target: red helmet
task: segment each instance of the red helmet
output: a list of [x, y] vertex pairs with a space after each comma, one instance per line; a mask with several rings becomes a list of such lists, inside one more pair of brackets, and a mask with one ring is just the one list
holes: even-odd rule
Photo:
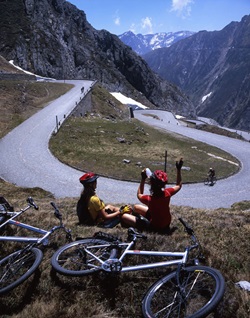
[[162, 186], [162, 187], [166, 185], [168, 181], [168, 177], [166, 173], [164, 171], [160, 170], [156, 170], [156, 172], [155, 170], [151, 177], [158, 185]]
[[89, 173], [85, 173], [82, 177], [81, 176], [79, 180], [81, 184], [85, 185], [86, 184], [94, 182], [98, 177], [97, 175], [91, 172], [87, 172]]

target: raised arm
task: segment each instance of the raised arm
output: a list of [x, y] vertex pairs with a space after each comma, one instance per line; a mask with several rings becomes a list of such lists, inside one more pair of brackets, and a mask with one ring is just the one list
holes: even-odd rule
[[181, 189], [182, 185], [182, 182], [181, 169], [183, 165], [183, 158], [179, 158], [181, 159], [178, 161], [176, 161], [176, 167], [177, 173], [176, 182], [176, 186], [172, 187], [176, 190], [174, 191], [177, 192]]
[[141, 173], [141, 179], [137, 192], [137, 199], [138, 197], [139, 201], [142, 196], [144, 192], [144, 189], [145, 181], [147, 177], [146, 173], [146, 169], [144, 169]]

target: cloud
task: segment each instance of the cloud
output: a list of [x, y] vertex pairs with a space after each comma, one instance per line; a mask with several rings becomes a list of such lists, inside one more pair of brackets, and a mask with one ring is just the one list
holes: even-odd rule
[[147, 33], [153, 33], [153, 30], [152, 19], [148, 17], [147, 17], [141, 20], [141, 26], [143, 30]]
[[114, 20], [115, 25], [118, 25], [119, 27], [120, 23], [120, 17], [116, 17]]
[[114, 16], [114, 20], [113, 20], [115, 25], [118, 26], [120, 26], [120, 17], [118, 13], [118, 12], [117, 10]]
[[148, 17], [142, 19], [141, 20], [140, 24], [132, 23], [130, 26], [130, 31], [131, 31], [135, 34], [139, 33], [139, 32], [143, 34], [152, 34], [153, 32], [153, 27], [152, 18]]
[[182, 16], [182, 18], [184, 18], [188, 16], [190, 16], [191, 12], [191, 4], [195, 2], [192, 0], [172, 0], [172, 4], [171, 11], [173, 11], [177, 12], [178, 15]]

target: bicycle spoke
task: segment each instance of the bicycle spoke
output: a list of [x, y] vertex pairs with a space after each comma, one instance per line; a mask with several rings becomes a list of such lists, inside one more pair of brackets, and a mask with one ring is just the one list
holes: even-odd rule
[[61, 254], [60, 257], [59, 259], [58, 257], [58, 264], [62, 267], [72, 270], [74, 270], [78, 271], [83, 269], [86, 268], [87, 264], [86, 263], [86, 258], [84, 250], [79, 248], [75, 249], [74, 248], [69, 250], [68, 250]]
[[29, 267], [34, 263], [34, 255], [31, 253], [20, 256], [15, 255], [6, 261], [8, 262], [3, 266], [1, 266], [1, 278], [0, 282], [1, 284], [1, 288], [15, 281], [26, 272]]
[[195, 312], [204, 306], [207, 302], [207, 300], [211, 298], [214, 292], [215, 288], [215, 284], [205, 272], [197, 271], [188, 274], [185, 278], [184, 285], [185, 293], [185, 297], [183, 300], [183, 305], [185, 308], [185, 312], [187, 316]]
[[110, 258], [111, 252], [109, 245], [105, 241], [94, 239], [85, 239], [76, 243], [74, 242], [67, 245], [58, 250], [52, 257], [51, 263], [54, 269], [60, 273], [66, 275], [72, 276], [87, 275], [100, 270], [101, 268], [101, 261], [104, 261]]
[[30, 250], [24, 249], [13, 253], [0, 260], [0, 294], [3, 294], [11, 290], [16, 287], [24, 281], [31, 275], [32, 275], [42, 260], [43, 255], [40, 249], [33, 248]]
[[204, 317], [207, 315], [216, 307], [223, 296], [224, 292], [224, 280], [220, 273], [212, 268], [200, 266], [184, 268], [179, 272], [174, 272], [164, 277], [152, 286], [144, 297], [142, 309], [145, 317], [150, 317], [165, 318], [169, 317], [174, 318], [197, 317]]

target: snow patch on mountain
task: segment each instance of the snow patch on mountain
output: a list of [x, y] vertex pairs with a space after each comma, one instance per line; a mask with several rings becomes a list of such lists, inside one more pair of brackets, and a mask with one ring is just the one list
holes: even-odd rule
[[131, 98], [127, 97], [124, 95], [120, 93], [116, 92], [111, 92], [111, 95], [121, 102], [123, 104], [131, 106], [137, 106], [136, 108], [146, 109], [149, 108], [139, 102], [136, 101]]
[[189, 31], [167, 32], [163, 32], [152, 34], [148, 34], [144, 35], [140, 34], [135, 35], [132, 31], [128, 31], [118, 36], [123, 43], [131, 47], [137, 54], [142, 55], [147, 53], [153, 50], [161, 48], [170, 46], [178, 41], [193, 35], [196, 32]]
[[202, 104], [212, 93], [211, 91], [210, 93], [202, 97]]

